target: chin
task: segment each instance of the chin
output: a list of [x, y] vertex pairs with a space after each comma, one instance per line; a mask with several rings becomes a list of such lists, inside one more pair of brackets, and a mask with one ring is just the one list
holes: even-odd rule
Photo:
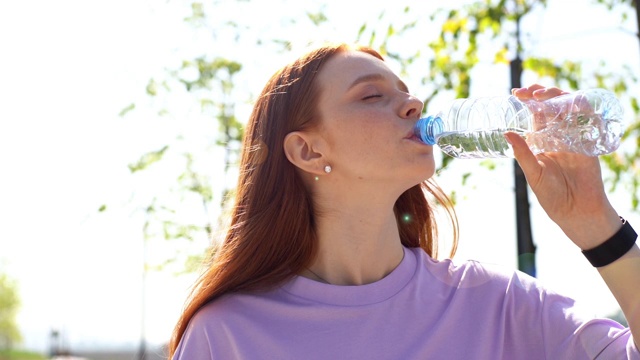
[[407, 189], [419, 184], [432, 178], [435, 172], [434, 168], [430, 168], [432, 169], [422, 169], [425, 170], [415, 174], [412, 177], [412, 182], [407, 184]]
[[435, 162], [433, 158], [432, 156], [428, 162], [422, 162], [421, 164], [417, 165], [416, 166], [417, 173], [420, 182], [427, 180], [434, 176], [435, 172]]
[[423, 157], [407, 164], [402, 165], [402, 169], [393, 169], [397, 171], [390, 170], [393, 172], [393, 182], [402, 179], [406, 181], [405, 185], [407, 189], [423, 182], [431, 178], [435, 175], [435, 161], [431, 155], [427, 160]]

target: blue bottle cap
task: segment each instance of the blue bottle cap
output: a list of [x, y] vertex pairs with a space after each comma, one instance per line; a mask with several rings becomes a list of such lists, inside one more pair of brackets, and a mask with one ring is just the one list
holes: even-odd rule
[[427, 117], [419, 119], [415, 125], [414, 132], [419, 139], [423, 142], [429, 145], [434, 145], [437, 143], [437, 139], [444, 131], [444, 125], [441, 117], [437, 116], [427, 116]]

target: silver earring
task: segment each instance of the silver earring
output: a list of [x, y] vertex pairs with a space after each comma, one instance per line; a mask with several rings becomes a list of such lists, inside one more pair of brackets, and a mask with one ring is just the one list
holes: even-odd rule
[[324, 168], [325, 173], [329, 174], [332, 170], [332, 169], [330, 165], [326, 165]]

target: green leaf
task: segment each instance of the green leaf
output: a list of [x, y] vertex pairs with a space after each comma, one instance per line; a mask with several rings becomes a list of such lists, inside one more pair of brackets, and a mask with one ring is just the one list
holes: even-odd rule
[[150, 79], [146, 87], [146, 93], [151, 96], [156, 96], [158, 93], [158, 86], [155, 80], [154, 79]]
[[191, 4], [191, 8], [192, 12], [191, 16], [184, 18], [185, 21], [190, 22], [196, 24], [205, 20], [205, 16], [204, 7], [202, 3], [200, 2], [194, 2]]
[[320, 26], [320, 25], [328, 20], [325, 14], [321, 12], [315, 13], [313, 13], [307, 12], [307, 16], [312, 22], [315, 26]]
[[161, 160], [166, 151], [170, 147], [167, 145], [158, 150], [149, 152], [141, 156], [139, 160], [135, 163], [128, 165], [129, 169], [132, 173], [148, 168], [151, 164], [155, 163]]
[[367, 24], [365, 23], [363, 23], [360, 27], [357, 34], [356, 38], [356, 42], [360, 42], [360, 40], [367, 27]]
[[462, 184], [463, 186], [466, 185], [468, 179], [471, 175], [471, 172], [467, 172], [462, 175]]
[[118, 116], [120, 117], [124, 117], [126, 114], [135, 109], [135, 103], [131, 103], [120, 111]]

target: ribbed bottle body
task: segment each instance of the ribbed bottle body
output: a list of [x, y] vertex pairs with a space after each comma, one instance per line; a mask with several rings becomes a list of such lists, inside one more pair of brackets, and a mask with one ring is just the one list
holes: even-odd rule
[[528, 133], [531, 127], [532, 115], [526, 107], [514, 97], [489, 97], [473, 99], [459, 99], [454, 101], [446, 112], [440, 114], [444, 127], [443, 131], [437, 139], [436, 143], [442, 151], [453, 157], [464, 158], [512, 157], [513, 153], [510, 145], [503, 136], [506, 131], [513, 131], [522, 134]]

